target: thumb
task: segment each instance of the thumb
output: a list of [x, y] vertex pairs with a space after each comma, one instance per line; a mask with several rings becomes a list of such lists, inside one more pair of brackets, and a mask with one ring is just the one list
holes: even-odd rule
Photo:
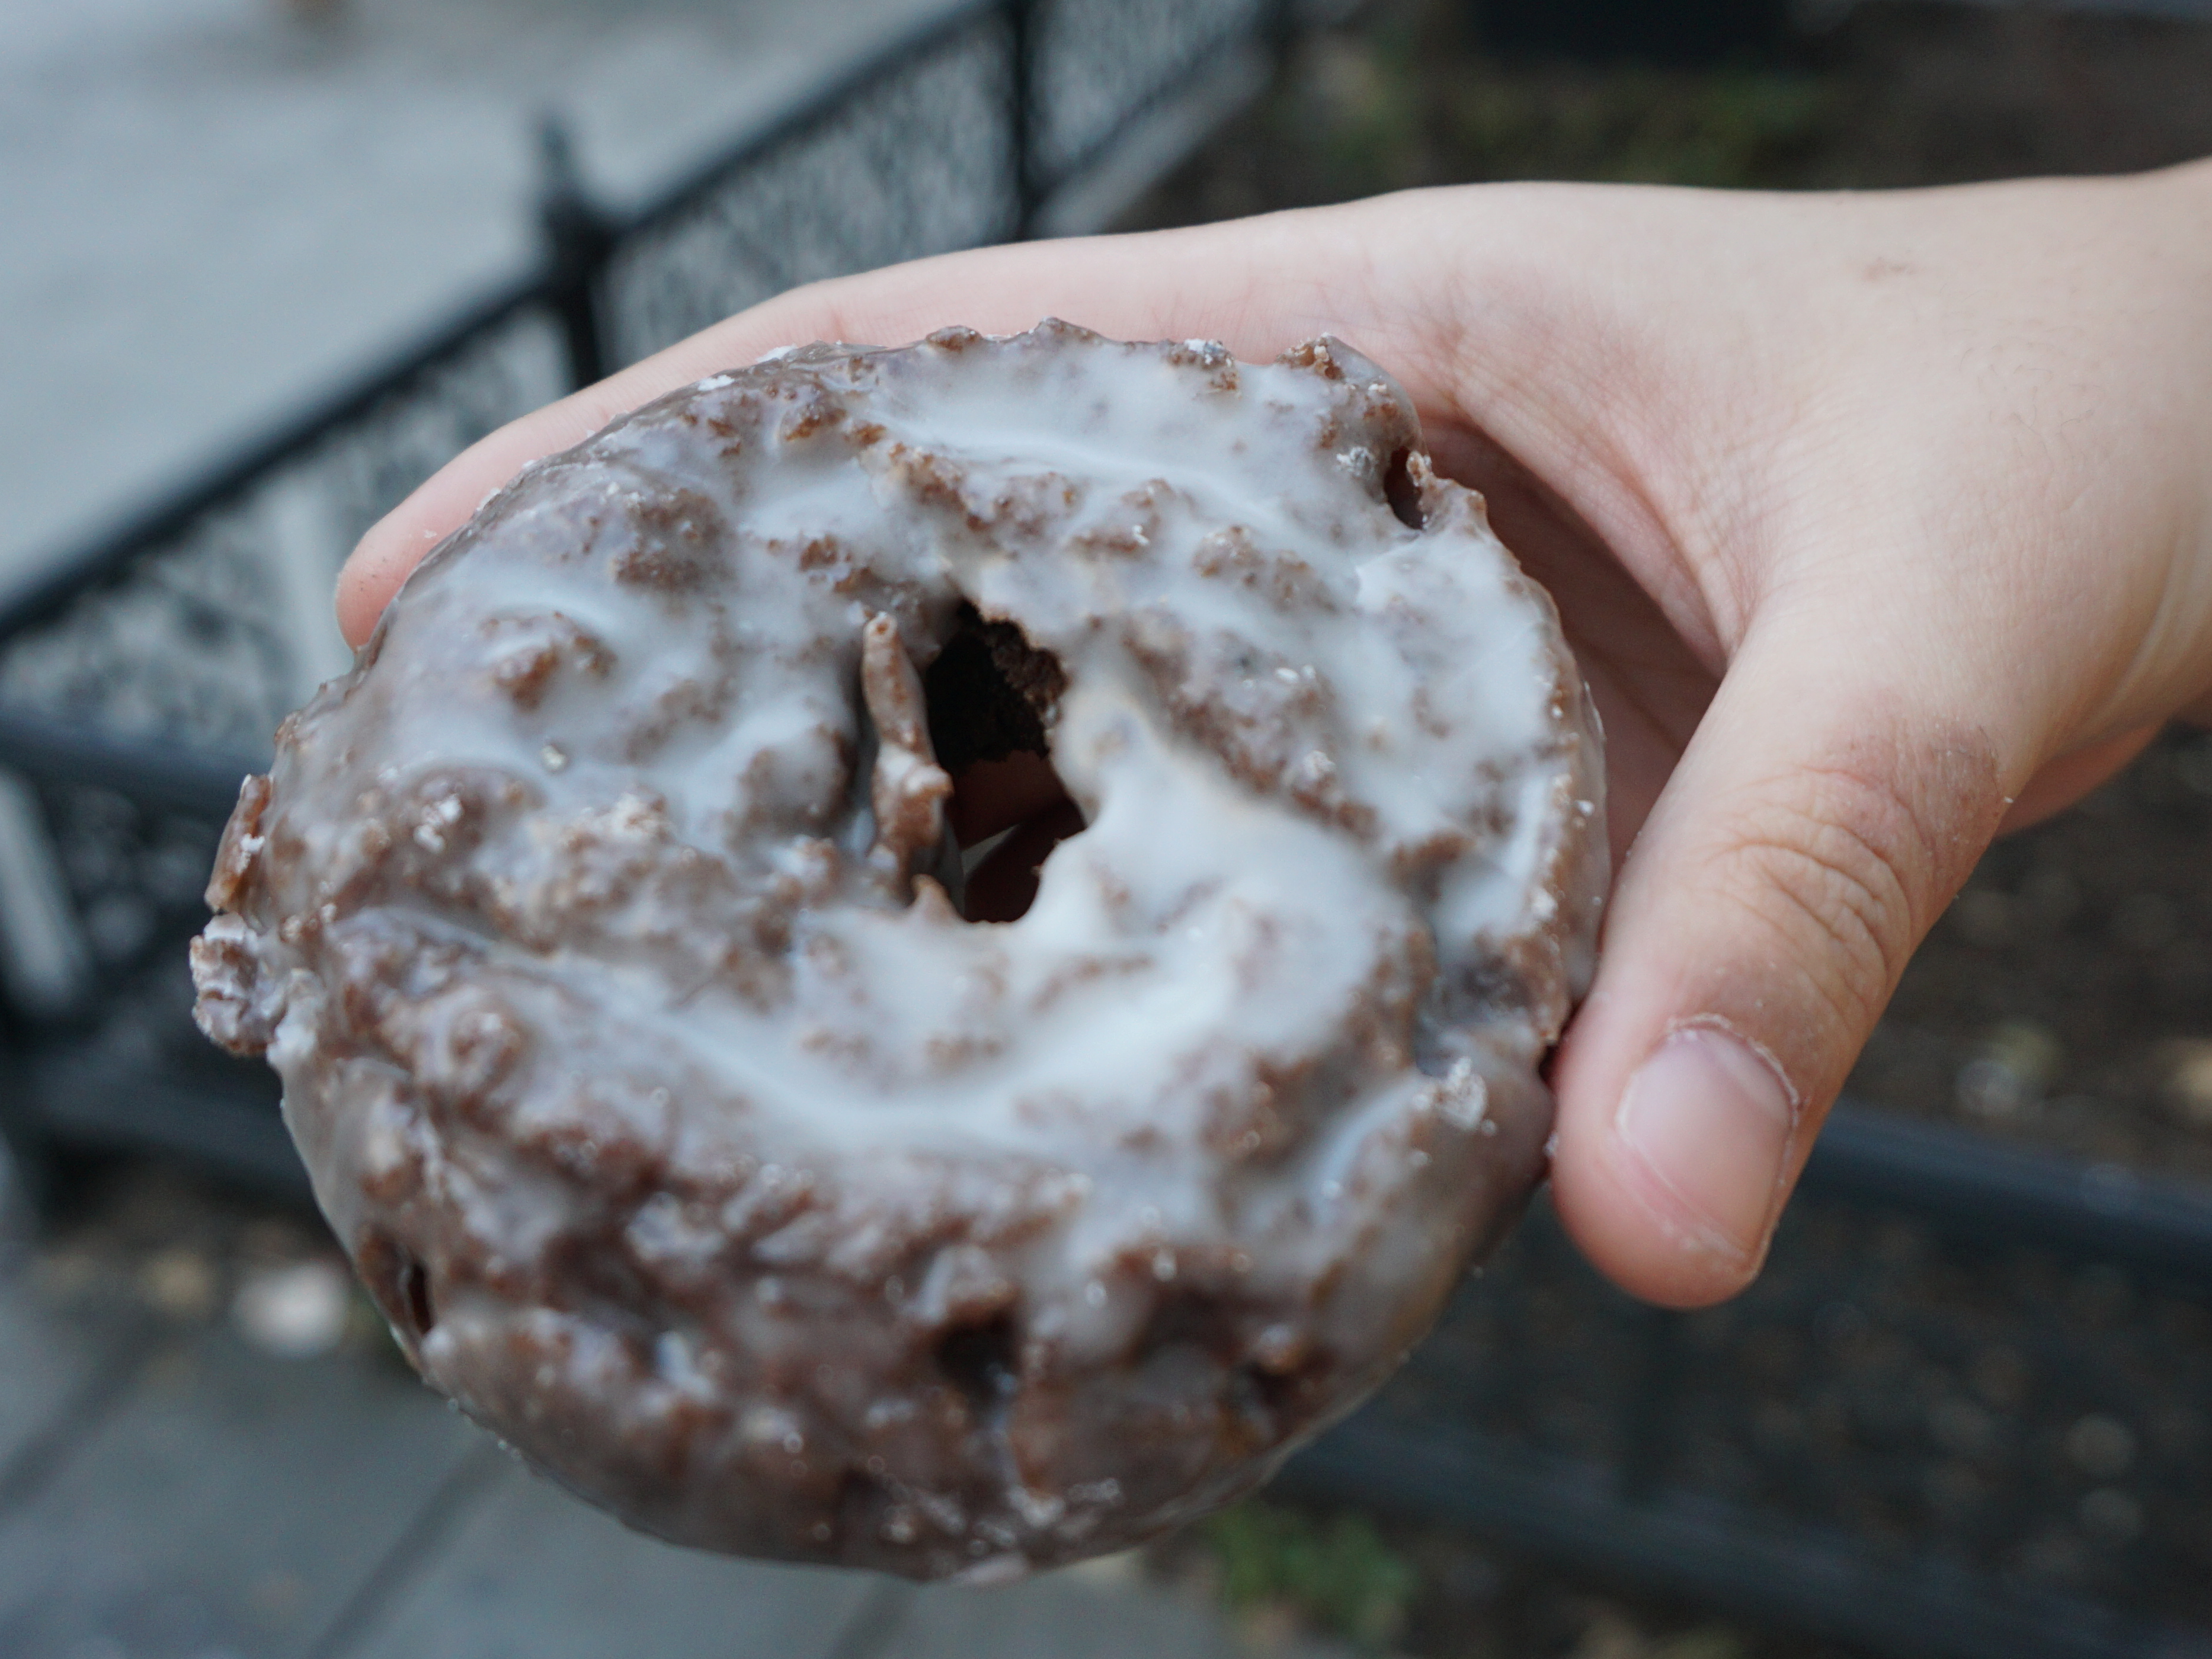
[[1992, 837], [2004, 809], [1996, 748], [1986, 731], [1928, 710], [1902, 676], [1884, 680], [1861, 631], [1826, 615], [1753, 629], [1632, 849], [1615, 886], [1597, 978], [1564, 1042], [1553, 1075], [1560, 1105], [1553, 1187], [1563, 1222], [1595, 1265], [1630, 1292], [1670, 1306], [1700, 1306], [1735, 1294], [1758, 1273], [1778, 1212], [1817, 1130], [1915, 948]]

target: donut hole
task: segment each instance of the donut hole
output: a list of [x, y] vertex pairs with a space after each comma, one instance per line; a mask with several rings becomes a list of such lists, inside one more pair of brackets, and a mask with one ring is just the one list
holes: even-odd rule
[[1407, 527], [1418, 531], [1425, 527], [1425, 516], [1421, 506], [1419, 488], [1411, 474], [1412, 449], [1401, 447], [1393, 453], [1382, 477], [1384, 495], [1395, 516]]
[[966, 920], [975, 922], [1005, 923], [1017, 921], [1029, 910], [1039, 890], [1042, 864], [1059, 844], [1081, 832], [1086, 825], [1080, 811], [1062, 791], [1054, 803], [978, 846], [967, 873], [961, 911]]
[[1019, 1384], [1019, 1334], [1012, 1313], [1003, 1310], [982, 1321], [953, 1326], [938, 1340], [934, 1358], [939, 1370], [968, 1402], [973, 1413], [980, 1417], [994, 1413], [1018, 1391]]
[[973, 605], [963, 604], [949, 638], [923, 677], [930, 736], [936, 758], [955, 783], [947, 816], [963, 853], [967, 879], [962, 913], [971, 922], [1008, 922], [1025, 915], [1036, 893], [1042, 864], [1055, 846], [1083, 830], [1085, 820], [1050, 763], [1049, 728], [1066, 685], [1066, 675], [1055, 655], [1032, 644], [1011, 621], [985, 619]]

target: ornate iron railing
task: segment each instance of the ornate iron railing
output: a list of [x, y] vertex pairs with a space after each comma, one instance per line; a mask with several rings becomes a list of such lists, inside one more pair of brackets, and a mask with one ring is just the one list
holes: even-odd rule
[[[31, 1048], [114, 1006], [114, 988], [177, 943], [178, 872], [206, 863], [239, 771], [258, 763], [278, 720], [349, 659], [330, 613], [337, 566], [362, 532], [459, 449], [509, 420], [759, 299], [805, 281], [1026, 234], [1042, 211], [1170, 101], [1274, 45], [1290, 9], [1279, 0], [971, 0], [891, 40], [766, 130], [750, 134], [641, 206], [614, 212], [586, 199], [557, 126], [546, 131], [545, 260], [351, 389], [309, 411], [0, 605], [0, 975], [18, 1049]], [[144, 796], [133, 766], [142, 761], [210, 785], [192, 799]], [[21, 1139], [33, 1112], [11, 1109]]]

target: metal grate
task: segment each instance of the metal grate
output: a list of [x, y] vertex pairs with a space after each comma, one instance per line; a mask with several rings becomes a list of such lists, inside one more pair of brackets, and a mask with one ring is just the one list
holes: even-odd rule
[[1040, 169], [1048, 177], [1075, 172], [1096, 158], [1116, 137], [1132, 112], [1151, 108], [1182, 84], [1193, 58], [1218, 58], [1236, 43], [1268, 32], [1277, 21], [1266, 0], [1049, 0], [1035, 9], [1030, 72], [1036, 89], [1031, 142]]
[[122, 545], [80, 562], [82, 582], [33, 598], [15, 627], [0, 629], [0, 707], [120, 735], [161, 737], [220, 752], [259, 755], [283, 716], [350, 659], [331, 613], [331, 588], [342, 560], [362, 532], [459, 448], [562, 391], [557, 330], [544, 306], [514, 306], [421, 362], [408, 364], [338, 417], [322, 422], [228, 488]]
[[752, 304], [804, 283], [1000, 240], [1014, 233], [1022, 213], [1008, 113], [1014, 96], [1013, 33], [1001, 11], [981, 12], [939, 33], [872, 85], [867, 96], [836, 102], [767, 146], [742, 167], [723, 170], [620, 239], [606, 271], [601, 301], [617, 358], [634, 362]]

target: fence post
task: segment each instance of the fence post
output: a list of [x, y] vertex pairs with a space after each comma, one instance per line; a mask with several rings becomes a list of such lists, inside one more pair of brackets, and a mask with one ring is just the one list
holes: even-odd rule
[[605, 215], [586, 197], [580, 177], [568, 131], [557, 114], [544, 116], [539, 125], [541, 179], [538, 211], [548, 261], [548, 293], [562, 324], [572, 385], [579, 389], [603, 379], [610, 369], [604, 348], [598, 301], [599, 277], [615, 242], [614, 231]]
[[1036, 216], [1044, 194], [1036, 154], [1036, 130], [1035, 100], [1035, 15], [1036, 0], [1004, 0], [1010, 55], [1008, 109], [1011, 173], [1015, 213], [1012, 230], [1012, 240], [1029, 240], [1034, 234]]

